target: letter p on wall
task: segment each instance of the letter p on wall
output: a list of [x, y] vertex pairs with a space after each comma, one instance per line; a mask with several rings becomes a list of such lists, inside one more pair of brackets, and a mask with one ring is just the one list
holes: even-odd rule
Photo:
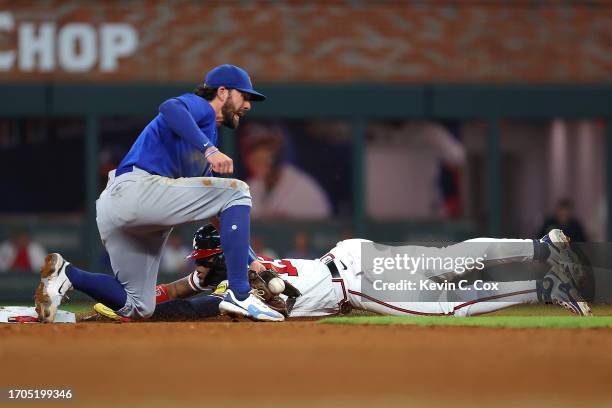
[[117, 58], [129, 56], [137, 49], [138, 43], [138, 33], [130, 24], [103, 24], [101, 28], [101, 51], [100, 70], [104, 72], [111, 72], [116, 70], [118, 65]]

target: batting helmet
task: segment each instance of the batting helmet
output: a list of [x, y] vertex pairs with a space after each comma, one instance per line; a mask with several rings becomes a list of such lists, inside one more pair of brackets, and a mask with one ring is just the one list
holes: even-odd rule
[[187, 259], [193, 259], [197, 265], [206, 267], [210, 269], [204, 281], [204, 285], [215, 285], [226, 278], [226, 266], [219, 233], [212, 224], [206, 224], [197, 230], [193, 238], [192, 251], [187, 257]]

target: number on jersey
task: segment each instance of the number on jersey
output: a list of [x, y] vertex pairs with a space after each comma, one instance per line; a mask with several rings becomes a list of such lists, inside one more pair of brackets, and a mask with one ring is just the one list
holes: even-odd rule
[[274, 270], [277, 274], [285, 274], [289, 276], [298, 276], [297, 268], [293, 266], [289, 260], [281, 259], [274, 259], [259, 255], [258, 259], [266, 268]]

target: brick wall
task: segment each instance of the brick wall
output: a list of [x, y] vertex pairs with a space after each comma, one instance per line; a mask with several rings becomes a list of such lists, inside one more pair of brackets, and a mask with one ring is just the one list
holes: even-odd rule
[[[11, 67], [0, 68], [0, 80], [18, 79], [198, 81], [206, 70], [220, 63], [229, 62], [246, 67], [257, 82], [290, 81], [325, 82], [329, 81], [476, 82], [598, 82], [612, 80], [612, 2], [539, 2], [517, 1], [509, 5], [481, 2], [356, 2], [344, 3], [337, 1], [274, 3], [261, 2], [139, 1], [116, 1], [94, 2], [67, 0], [41, 1], [20, 1], [0, 0], [0, 66], [7, 51], [14, 51], [15, 61]], [[39, 23], [54, 21], [56, 35], [71, 22], [87, 23], [95, 31], [104, 23], [119, 22], [131, 25], [138, 32], [138, 47], [132, 54], [119, 59], [117, 68], [111, 72], [102, 72], [99, 62], [84, 72], [69, 72], [56, 61], [52, 69], [45, 73], [38, 67], [28, 70], [19, 69], [20, 38], [19, 27], [26, 22]], [[99, 31], [96, 32], [97, 58], [101, 58]], [[58, 56], [60, 44], [56, 37], [54, 55]]]

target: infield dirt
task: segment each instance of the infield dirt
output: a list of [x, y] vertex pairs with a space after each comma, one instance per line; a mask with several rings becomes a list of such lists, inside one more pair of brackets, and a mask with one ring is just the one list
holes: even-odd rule
[[311, 404], [327, 406], [452, 406], [538, 404], [571, 406], [612, 401], [612, 330], [543, 330], [448, 327], [422, 328], [418, 327], [331, 326], [308, 322], [288, 322], [279, 324], [215, 322], [99, 324], [83, 323], [73, 325], [0, 325], [0, 387], [41, 388], [73, 388], [75, 397], [68, 406], [209, 406], [221, 403], [225, 406], [306, 406]]

